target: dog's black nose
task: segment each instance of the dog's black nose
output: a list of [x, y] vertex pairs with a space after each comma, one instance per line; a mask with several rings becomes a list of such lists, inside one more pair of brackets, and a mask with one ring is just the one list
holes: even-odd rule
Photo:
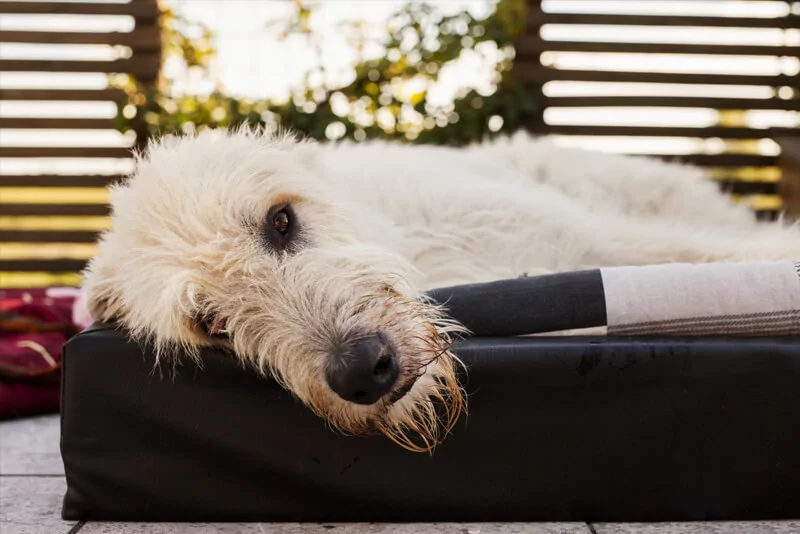
[[358, 404], [369, 405], [374, 403], [391, 390], [398, 376], [398, 367], [397, 360], [390, 346], [378, 335], [372, 335], [345, 346], [334, 354], [326, 372], [326, 378], [329, 385], [342, 399]]

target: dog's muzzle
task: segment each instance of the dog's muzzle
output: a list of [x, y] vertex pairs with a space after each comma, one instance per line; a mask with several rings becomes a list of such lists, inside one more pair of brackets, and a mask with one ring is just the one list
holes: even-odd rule
[[325, 375], [329, 386], [338, 396], [347, 401], [363, 405], [372, 405], [393, 389], [399, 373], [398, 360], [393, 350], [380, 334], [374, 334], [356, 340], [341, 347], [332, 353]]

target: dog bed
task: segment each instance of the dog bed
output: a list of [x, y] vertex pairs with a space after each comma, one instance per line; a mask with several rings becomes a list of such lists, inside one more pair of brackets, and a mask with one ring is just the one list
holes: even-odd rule
[[[470, 369], [462, 381], [469, 396], [469, 413], [432, 455], [409, 453], [382, 437], [358, 438], [338, 435], [275, 383], [259, 377], [220, 351], [203, 351], [201, 368], [187, 359], [177, 370], [153, 370], [154, 354], [109, 325], [95, 325], [72, 339], [64, 349], [61, 446], [68, 486], [62, 513], [65, 519], [171, 521], [637, 521], [790, 518], [800, 516], [800, 320], [800, 276], [794, 263], [624, 268], [570, 273], [435, 290], [430, 294], [476, 334], [457, 345], [457, 353]], [[607, 329], [606, 336], [523, 335], [589, 327]]]

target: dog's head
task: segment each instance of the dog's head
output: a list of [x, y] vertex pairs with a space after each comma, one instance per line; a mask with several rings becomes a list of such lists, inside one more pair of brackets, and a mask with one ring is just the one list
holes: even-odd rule
[[98, 253], [84, 273], [90, 311], [96, 320], [119, 323], [139, 339], [154, 343], [160, 358], [179, 352], [197, 356], [199, 346], [221, 346], [273, 377], [334, 427], [351, 434], [383, 433], [406, 448], [428, 451], [446, 434], [463, 409], [463, 397], [456, 379], [456, 359], [450, 352], [451, 337], [460, 328], [414, 290], [414, 270], [402, 258], [365, 237], [371, 223], [366, 214], [321, 177], [315, 155], [319, 147], [287, 137], [272, 138], [244, 130], [236, 133], [206, 132], [195, 137], [171, 138], [151, 145], [126, 183], [112, 190], [113, 228], [101, 237]]

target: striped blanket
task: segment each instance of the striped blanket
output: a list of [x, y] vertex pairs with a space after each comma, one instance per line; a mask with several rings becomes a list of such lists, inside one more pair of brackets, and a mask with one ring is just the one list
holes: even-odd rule
[[429, 297], [445, 306], [452, 315], [478, 336], [511, 336], [536, 334], [583, 333], [616, 335], [703, 336], [755, 336], [800, 335], [800, 262], [755, 262], [751, 263], [682, 264], [605, 268], [438, 289], [431, 292]]

